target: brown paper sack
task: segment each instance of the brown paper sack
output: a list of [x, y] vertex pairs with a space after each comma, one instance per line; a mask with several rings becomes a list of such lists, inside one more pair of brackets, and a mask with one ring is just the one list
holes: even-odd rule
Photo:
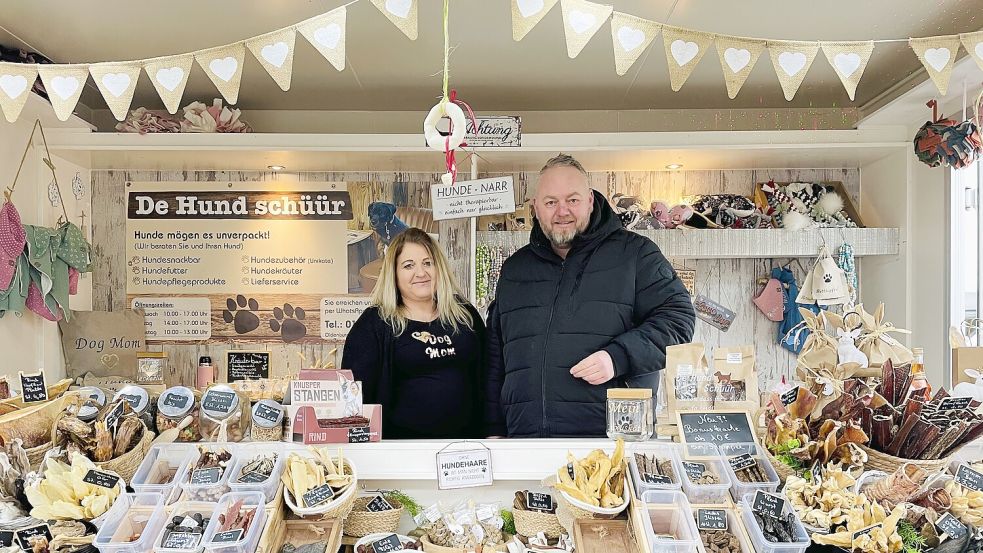
[[707, 386], [711, 381], [703, 343], [687, 343], [666, 347], [665, 381], [666, 385], [667, 408], [659, 420], [672, 420], [677, 410], [704, 410], [713, 408]]
[[74, 379], [87, 373], [98, 377], [113, 376], [136, 380], [137, 374], [137, 352], [146, 350], [144, 315], [143, 310], [126, 310], [111, 312], [83, 311], [74, 311], [71, 320], [58, 322], [62, 337], [62, 345], [65, 356], [67, 376]]
[[838, 361], [838, 354], [837, 350], [838, 342], [832, 333], [831, 326], [826, 323], [824, 317], [800, 306], [799, 311], [803, 318], [802, 322], [790, 332], [793, 336], [806, 330], [810, 331], [798, 357], [797, 364], [811, 369], [825, 365], [836, 366]]
[[889, 358], [896, 365], [905, 365], [913, 362], [913, 355], [910, 349], [897, 340], [891, 333], [911, 334], [909, 330], [897, 328], [891, 323], [884, 321], [884, 304], [880, 304], [873, 314], [867, 313], [862, 304], [855, 307], [854, 312], [859, 315], [863, 323], [863, 331], [859, 337], [857, 346], [868, 358], [870, 366], [880, 366]]
[[966, 374], [966, 370], [971, 369], [983, 374], [983, 347], [957, 347], [951, 349], [951, 381], [953, 385], [964, 382], [971, 383], [975, 383], [976, 379]]
[[760, 400], [757, 374], [755, 367], [755, 350], [753, 344], [735, 347], [719, 347], [714, 350], [712, 373], [712, 395], [714, 399], [713, 408], [718, 409], [739, 408], [754, 412], [760, 407]]

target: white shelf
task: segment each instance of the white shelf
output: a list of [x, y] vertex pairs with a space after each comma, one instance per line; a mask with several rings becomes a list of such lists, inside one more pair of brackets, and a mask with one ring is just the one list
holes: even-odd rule
[[[681, 229], [637, 231], [656, 242], [666, 257], [699, 259], [815, 257], [820, 247], [825, 243], [833, 254], [844, 241], [854, 246], [855, 256], [898, 255], [900, 248], [900, 231], [894, 228], [847, 228], [798, 231], [775, 229], [736, 230], [727, 229]], [[478, 235], [478, 243], [511, 244], [518, 246], [528, 243], [528, 232], [522, 231], [507, 232], [495, 231], [480, 231]]]

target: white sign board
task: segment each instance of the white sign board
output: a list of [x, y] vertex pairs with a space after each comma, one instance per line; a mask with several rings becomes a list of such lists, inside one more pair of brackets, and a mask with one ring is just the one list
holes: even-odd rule
[[466, 143], [471, 147], [521, 147], [521, 116], [482, 116], [478, 115], [475, 122], [468, 119], [465, 138]]
[[434, 221], [511, 213], [516, 210], [513, 178], [508, 176], [469, 181], [457, 182], [450, 186], [437, 183], [430, 186]]
[[152, 340], [196, 341], [209, 339], [211, 335], [211, 307], [208, 297], [191, 298], [187, 297], [141, 297], [132, 299], [131, 308], [144, 310], [146, 338]]
[[321, 298], [321, 338], [330, 342], [344, 343], [351, 328], [360, 316], [371, 304], [371, 298], [367, 296], [356, 296], [337, 295]]
[[493, 485], [493, 478], [491, 462], [491, 451], [486, 448], [482, 447], [478, 449], [443, 451], [437, 453], [437, 466], [438, 488], [444, 490], [486, 486]]

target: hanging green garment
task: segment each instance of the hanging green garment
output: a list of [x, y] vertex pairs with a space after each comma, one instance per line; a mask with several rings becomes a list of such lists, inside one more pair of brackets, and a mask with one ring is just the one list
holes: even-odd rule
[[30, 269], [26, 253], [23, 253], [16, 258], [16, 267], [14, 276], [8, 289], [4, 290], [0, 290], [0, 319], [8, 312], [14, 312], [18, 317], [22, 315], [25, 308], [30, 282]]

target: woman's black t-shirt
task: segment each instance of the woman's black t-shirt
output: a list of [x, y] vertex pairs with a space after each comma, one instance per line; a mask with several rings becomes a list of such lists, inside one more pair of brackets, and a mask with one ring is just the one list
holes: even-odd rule
[[402, 334], [396, 337], [393, 352], [393, 398], [390, 405], [383, 406], [384, 423], [383, 433], [385, 438], [403, 439], [424, 438], [458, 438], [473, 437], [478, 406], [474, 395], [477, 385], [480, 350], [476, 334], [466, 326], [459, 324], [457, 335], [438, 319], [428, 323], [410, 320]]

